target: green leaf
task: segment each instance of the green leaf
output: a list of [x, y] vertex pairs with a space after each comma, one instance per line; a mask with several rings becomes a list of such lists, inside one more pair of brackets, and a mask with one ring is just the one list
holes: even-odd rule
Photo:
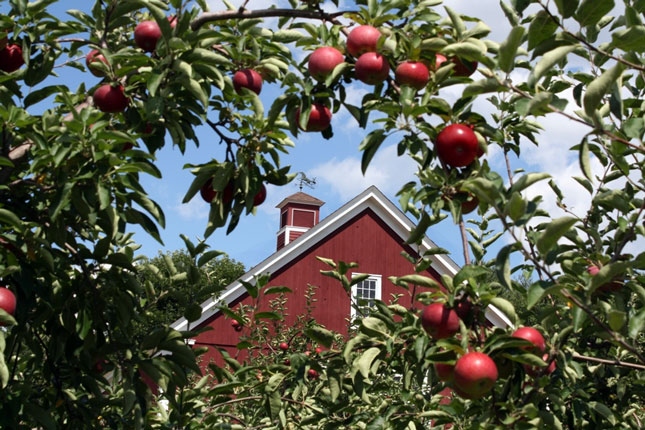
[[362, 172], [364, 175], [370, 162], [376, 153], [378, 149], [385, 139], [386, 137], [384, 129], [375, 129], [367, 135], [359, 145], [359, 150], [363, 152], [361, 165]]
[[458, 40], [461, 39], [462, 35], [466, 30], [466, 27], [464, 23], [459, 14], [449, 7], [445, 5], [444, 7], [450, 18], [452, 22], [454, 30], [456, 31]]
[[427, 228], [431, 225], [432, 221], [427, 213], [424, 211], [420, 220], [417, 224], [415, 228], [411, 231], [409, 236], [405, 243], [410, 244], [420, 242], [425, 236]]
[[576, 10], [579, 4], [579, 0], [554, 0], [557, 6], [559, 12], [562, 18], [567, 18], [572, 17]]
[[547, 173], [529, 173], [520, 177], [513, 185], [508, 192], [512, 193], [516, 192], [520, 192], [537, 182], [552, 177]]
[[537, 241], [537, 247], [540, 253], [545, 254], [555, 246], [558, 240], [566, 233], [577, 223], [578, 219], [571, 217], [561, 217], [552, 221], [541, 234]]
[[534, 282], [536, 283], [531, 284], [528, 290], [527, 295], [527, 308], [529, 310], [539, 302], [545, 294], [546, 290], [541, 286], [539, 282]]
[[288, 96], [283, 94], [274, 100], [269, 110], [267, 118], [268, 125], [272, 126], [275, 122], [279, 116], [282, 110], [289, 100], [291, 98]]
[[269, 394], [279, 389], [284, 379], [285, 375], [282, 373], [276, 373], [270, 377], [268, 382], [265, 387], [265, 393]]
[[645, 52], [645, 44], [642, 42], [645, 38], [645, 26], [641, 25], [636, 25], [628, 28], [616, 31], [612, 33], [612, 45], [628, 53], [633, 52]]
[[204, 253], [200, 256], [197, 263], [198, 267], [202, 267], [210, 261], [220, 256], [221, 255], [225, 254], [224, 252], [215, 250], [211, 250]]
[[517, 315], [514, 308], [513, 304], [507, 300], [500, 297], [493, 297], [489, 302], [489, 304], [494, 306], [506, 316], [513, 324], [517, 324]]
[[185, 79], [178, 79], [182, 84], [194, 97], [198, 99], [205, 109], [208, 107], [208, 95], [197, 81], [193, 79], [189, 79], [183, 78]]
[[297, 30], [277, 30], [273, 35], [273, 40], [282, 43], [290, 43], [295, 42], [305, 37], [306, 37], [303, 33]]
[[264, 319], [273, 320], [280, 320], [284, 319], [278, 314], [279, 313], [266, 311], [267, 312], [256, 312], [254, 316], [256, 320]]
[[55, 85], [42, 88], [32, 92], [27, 95], [24, 100], [24, 107], [26, 108], [43, 100], [51, 95], [60, 93], [67, 90], [67, 87], [60, 85]]
[[400, 277], [396, 278], [398, 281], [402, 281], [410, 284], [417, 285], [436, 290], [440, 288], [440, 284], [433, 279], [428, 277], [416, 274], [411, 274]]
[[499, 198], [499, 192], [497, 188], [493, 182], [489, 180], [482, 177], [477, 177], [477, 178], [468, 180], [462, 185], [462, 189], [464, 189], [476, 195], [480, 201], [483, 201], [492, 204]]
[[482, 266], [476, 265], [464, 265], [455, 275], [453, 279], [453, 285], [457, 288], [465, 281], [471, 278], [477, 278], [481, 276], [487, 276], [491, 271], [487, 268]]
[[463, 97], [469, 97], [484, 93], [497, 92], [502, 90], [505, 88], [500, 84], [496, 78], [487, 78], [480, 80], [476, 81], [470, 84], [464, 89], [463, 93]]
[[607, 319], [612, 330], [616, 331], [620, 331], [624, 325], [626, 321], [627, 317], [626, 313], [617, 309], [611, 309], [607, 315]]
[[373, 362], [380, 353], [381, 352], [380, 348], [376, 347], [371, 347], [364, 352], [361, 356], [358, 361], [358, 369], [363, 377], [367, 380], [369, 379], [369, 371], [371, 367]]
[[579, 156], [579, 161], [580, 167], [583, 173], [588, 180], [593, 182], [593, 176], [591, 171], [590, 162], [590, 154], [588, 142], [586, 136], [582, 141], [580, 145]]
[[583, 27], [594, 25], [614, 8], [615, 4], [614, 0], [604, 0], [600, 1], [596, 0], [583, 0], [576, 12], [575, 17], [579, 24]]
[[511, 31], [505, 41], [499, 46], [498, 61], [498, 65], [503, 72], [509, 73], [513, 70], [514, 60], [518, 49], [521, 44], [525, 32], [525, 28], [521, 26], [515, 26]]
[[57, 427], [56, 423], [49, 412], [39, 406], [29, 402], [22, 404], [24, 414], [34, 419], [47, 430], [55, 430]]
[[519, 192], [514, 192], [511, 194], [511, 198], [507, 205], [508, 214], [513, 221], [517, 222], [524, 215], [526, 211], [527, 205], [526, 201], [524, 200]]
[[325, 82], [325, 86], [330, 87], [343, 75], [345, 71], [351, 67], [349, 63], [345, 62], [339, 63], [341, 64], [336, 65], [332, 72], [326, 77]]
[[527, 81], [528, 87], [534, 87], [537, 83], [539, 79], [555, 65], [576, 49], [577, 45], [570, 45], [566, 46], [561, 46], [554, 49], [545, 54], [535, 66], [529, 75]]
[[598, 77], [588, 85], [583, 100], [583, 104], [585, 113], [592, 117], [600, 106], [603, 98], [609, 91], [613, 83], [616, 82], [621, 75], [625, 67], [622, 63], [618, 63], [613, 67], [603, 72], [601, 76]]
[[628, 334], [630, 338], [635, 339], [640, 336], [645, 326], [645, 308], [643, 308], [634, 316], [630, 317], [628, 325]]
[[377, 318], [373, 317], [367, 317], [360, 320], [360, 331], [372, 337], [386, 338], [390, 337], [387, 327], [383, 321]]
[[594, 401], [589, 402], [589, 406], [594, 410], [606, 418], [612, 425], [616, 425], [616, 419], [611, 409], [602, 403]]
[[508, 245], [502, 248], [499, 252], [496, 259], [496, 267], [497, 277], [506, 288], [510, 290], [512, 286], [511, 285], [511, 274], [510, 259], [510, 255], [515, 245]]
[[334, 334], [330, 331], [320, 326], [313, 326], [313, 327], [305, 329], [304, 334], [310, 339], [326, 347], [326, 348], [330, 348], [334, 339]]
[[557, 22], [545, 11], [541, 10], [533, 19], [529, 27], [528, 40], [528, 51], [532, 50], [543, 41], [551, 37], [558, 28]]
[[16, 231], [21, 232], [23, 231], [23, 225], [21, 220], [12, 212], [6, 209], [0, 208], [0, 220], [1, 224], [8, 224], [12, 226]]
[[267, 295], [285, 293], [291, 293], [292, 291], [291, 289], [285, 286], [271, 286], [273, 287], [269, 287], [262, 293], [266, 296]]

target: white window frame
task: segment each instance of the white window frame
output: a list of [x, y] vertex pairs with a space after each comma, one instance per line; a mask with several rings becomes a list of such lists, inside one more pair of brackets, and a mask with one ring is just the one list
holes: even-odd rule
[[[375, 295], [374, 300], [382, 300], [382, 275], [378, 274], [369, 274], [369, 277], [361, 282], [368, 281], [375, 281]], [[351, 290], [351, 295], [352, 299], [350, 302], [350, 316], [351, 320], [359, 316], [356, 310], [352, 304], [357, 296], [358, 288], [359, 283], [352, 285]], [[353, 273], [352, 278], [356, 277], [360, 275], [365, 275], [362, 273]]]

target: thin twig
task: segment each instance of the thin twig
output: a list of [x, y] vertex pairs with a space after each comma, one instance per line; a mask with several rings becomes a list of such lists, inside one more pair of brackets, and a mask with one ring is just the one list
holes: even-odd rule
[[328, 13], [320, 11], [310, 10], [278, 9], [270, 9], [250, 10], [239, 9], [216, 12], [208, 12], [201, 15], [191, 22], [191, 28], [195, 31], [205, 24], [211, 22], [233, 19], [246, 19], [255, 18], [278, 17], [286, 17], [325, 20], [330, 21], [337, 17], [347, 13], [356, 13], [356, 11], [340, 11], [332, 13]]
[[579, 354], [574, 352], [572, 355], [572, 359], [579, 361], [585, 361], [598, 363], [626, 367], [641, 370], [645, 370], [645, 365], [642, 365], [634, 363], [617, 360], [604, 359], [595, 357], [585, 356]]
[[615, 56], [596, 47], [590, 43], [584, 38], [568, 30], [563, 26], [562, 22], [555, 17], [551, 12], [546, 5], [539, 1], [540, 5], [549, 16], [561, 29], [565, 34], [575, 39], [584, 45], [590, 50], [607, 57], [612, 59], [629, 67], [640, 71], [645, 73], [645, 67], [631, 62], [620, 57]]

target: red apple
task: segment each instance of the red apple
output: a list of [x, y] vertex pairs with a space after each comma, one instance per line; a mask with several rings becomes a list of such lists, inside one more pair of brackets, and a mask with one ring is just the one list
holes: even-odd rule
[[[311, 132], [317, 132], [325, 130], [330, 125], [332, 116], [331, 112], [328, 107], [322, 104], [318, 103], [314, 103], [312, 106], [306, 128], [304, 131]], [[296, 121], [299, 125], [300, 121], [300, 109], [298, 109], [296, 113]]]
[[422, 62], [406, 61], [399, 64], [395, 71], [395, 80], [401, 85], [408, 85], [418, 90], [424, 89], [429, 79], [429, 72], [427, 67]]
[[446, 57], [444, 55], [436, 53], [435, 58], [436, 56], [434, 71], [438, 70], [441, 66], [441, 65], [447, 61], [448, 61]]
[[11, 73], [19, 69], [24, 63], [22, 52], [22, 48], [18, 45], [14, 44], [8, 44], [4, 49], [0, 50], [0, 70], [3, 70], [4, 72]]
[[167, 19], [169, 22], [171, 28], [173, 29], [176, 27], [178, 20], [176, 16], [172, 15], [173, 16], [168, 16]]
[[473, 212], [478, 207], [479, 203], [478, 199], [470, 193], [461, 192], [456, 195], [462, 196], [466, 200], [462, 202], [461, 207], [462, 214], [467, 214]]
[[[212, 188], [212, 178], [209, 178], [200, 189], [200, 193], [202, 197], [207, 203], [211, 203], [215, 198], [218, 192]], [[234, 191], [232, 183], [228, 183], [224, 189], [223, 194], [223, 199], [222, 199], [225, 204], [232, 202], [233, 198]]]
[[477, 399], [482, 397], [490, 391], [494, 385], [498, 377], [498, 371], [494, 361], [486, 354], [479, 352], [469, 352], [458, 359], [455, 365], [454, 374], [454, 383], [458, 394], [463, 397], [473, 399]]
[[332, 47], [327, 46], [316, 49], [309, 58], [308, 67], [309, 74], [318, 81], [324, 81], [333, 71], [335, 67], [344, 62], [344, 57], [340, 51]]
[[108, 60], [101, 54], [99, 50], [94, 49], [87, 54], [86, 59], [86, 66], [88, 69], [94, 76], [101, 77], [105, 76], [104, 72], [95, 66], [93, 66], [93, 63], [98, 62], [102, 62], [108, 66]]
[[[556, 368], [556, 360], [554, 359], [547, 367], [543, 368], [542, 367], [525, 365], [523, 366], [526, 373], [531, 376], [535, 377], [544, 374], [550, 374], [554, 372]], [[545, 353], [542, 358], [545, 362], [549, 356]]]
[[476, 157], [478, 145], [477, 137], [471, 128], [462, 124], [451, 124], [444, 128], [438, 135], [436, 141], [436, 148], [439, 158], [449, 166], [458, 167], [468, 166]]
[[[610, 283], [604, 284], [599, 287], [596, 291], [605, 292], [615, 292], [621, 289], [622, 283], [615, 279]], [[597, 265], [591, 265], [587, 267], [587, 272], [592, 276], [596, 276], [600, 269]]]
[[[0, 287], [0, 308], [9, 314], [13, 316], [15, 314], [16, 304], [16, 297], [12, 291], [5, 287]], [[1, 326], [5, 324], [0, 323]]]
[[149, 21], [144, 21], [138, 24], [135, 29], [134, 36], [135, 42], [137, 46], [146, 52], [152, 52], [155, 50], [158, 40], [163, 36], [160, 28], [156, 21], [151, 20]]
[[236, 320], [232, 320], [231, 325], [234, 329], [234, 330], [238, 332], [242, 330], [243, 328], [243, 326]]
[[290, 366], [291, 362], [290, 363], [290, 359], [285, 359], [283, 362], [285, 366]]
[[282, 342], [279, 344], [279, 348], [283, 351], [287, 351], [289, 348], [289, 347], [288, 343], [284, 342]]
[[367, 84], [374, 85], [384, 81], [388, 77], [390, 69], [389, 63], [385, 57], [375, 52], [368, 52], [361, 55], [355, 63], [355, 72], [356, 78]]
[[254, 202], [254, 206], [258, 206], [264, 202], [267, 194], [265, 185], [263, 184], [262, 183], [261, 188], [255, 196], [253, 202]]
[[304, 354], [308, 357], [311, 355], [311, 352], [307, 350]]
[[381, 34], [377, 28], [369, 25], [362, 25], [353, 29], [348, 36], [347, 41], [347, 50], [352, 56], [357, 57], [367, 52], [375, 52], [377, 48], [377, 44]]
[[467, 77], [473, 74], [477, 70], [478, 62], [474, 61], [463, 60], [458, 57], [454, 57], [450, 60], [456, 65], [453, 69], [453, 73], [457, 76]]
[[309, 369], [308, 372], [308, 377], [311, 379], [317, 379], [319, 375], [317, 371], [313, 369]]
[[233, 83], [235, 90], [238, 94], [241, 94], [241, 88], [246, 88], [254, 92], [259, 95], [261, 91], [263, 82], [262, 78], [259, 73], [252, 69], [241, 69], [236, 72], [233, 77]]
[[441, 363], [434, 363], [434, 367], [438, 377], [441, 381], [448, 382], [452, 382], [454, 378], [454, 370], [455, 366], [453, 365]]
[[535, 345], [533, 348], [529, 347], [522, 348], [530, 351], [533, 350], [537, 350], [541, 353], [543, 353], [546, 347], [544, 338], [541, 333], [537, 330], [531, 327], [522, 327], [513, 332], [512, 336], [524, 339], [529, 341]]
[[421, 318], [422, 325], [426, 332], [434, 339], [441, 339], [450, 337], [456, 333], [459, 329], [459, 318], [454, 310], [450, 309], [443, 303], [432, 303], [424, 308]]
[[123, 85], [113, 86], [109, 84], [104, 84], [95, 90], [93, 95], [94, 105], [98, 107], [102, 111], [108, 113], [115, 113], [124, 111], [130, 102], [124, 93]]
[[[465, 320], [471, 315], [472, 309], [472, 304], [469, 298], [462, 298], [455, 306], [455, 311], [460, 319]], [[462, 213], [463, 211], [463, 205], [462, 207]]]
[[317, 354], [321, 354], [322, 350], [320, 347], [316, 347], [314, 351]]

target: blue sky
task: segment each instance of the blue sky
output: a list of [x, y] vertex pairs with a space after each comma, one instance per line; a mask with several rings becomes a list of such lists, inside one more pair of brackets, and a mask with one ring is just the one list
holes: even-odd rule
[[[292, 165], [292, 172], [302, 171], [317, 180], [316, 188], [303, 190], [327, 203], [320, 209], [323, 218], [370, 185], [376, 185], [395, 203], [395, 195], [402, 184], [414, 179], [414, 163], [405, 157], [396, 157], [396, 139], [386, 141], [375, 157], [365, 177], [360, 174], [360, 154], [357, 147], [368, 131], [358, 128], [352, 117], [342, 109], [333, 118], [334, 137], [326, 142], [318, 133], [301, 133], [290, 154], [282, 158], [283, 165]], [[151, 197], [161, 205], [166, 215], [166, 227], [161, 234], [166, 245], [162, 246], [140, 229], [135, 228], [135, 241], [142, 245], [138, 253], [153, 257], [160, 251], [174, 251], [184, 246], [179, 234], [184, 234], [194, 241], [203, 236], [207, 220], [208, 208], [198, 195], [187, 204], [180, 204], [193, 176], [183, 165], [206, 162], [212, 158], [222, 159], [223, 149], [216, 136], [207, 128], [199, 128], [197, 132], [202, 146], [188, 145], [184, 156], [169, 144], [157, 154], [157, 163], [163, 174], [162, 180], [143, 176], [142, 182]], [[520, 167], [528, 171], [550, 171], [567, 198], [567, 205], [580, 213], [588, 207], [589, 198], [579, 185], [571, 179], [572, 175], [581, 175], [577, 162], [577, 154], [568, 150], [571, 146], [576, 145], [587, 130], [562, 118], [553, 115], [539, 121], [545, 125], [539, 149], [527, 142], [523, 148], [523, 160], [512, 160], [514, 169]], [[223, 231], [216, 231], [207, 241], [211, 248], [224, 251], [250, 268], [274, 252], [278, 222], [278, 211], [275, 207], [283, 198], [298, 191], [297, 185], [293, 183], [282, 187], [269, 186], [267, 200], [257, 209], [257, 213], [243, 218], [234, 232], [228, 235]], [[444, 2], [458, 12], [482, 18], [493, 30], [489, 38], [499, 42], [504, 40], [510, 28], [496, 1], [476, 2], [465, 0], [451, 0]], [[449, 250], [457, 263], [463, 263], [459, 232], [452, 221], [448, 220], [429, 230], [429, 237], [440, 246]], [[88, 89], [97, 84], [100, 78], [66, 67], [57, 70], [62, 76], [57, 79], [74, 89], [83, 81]], [[528, 196], [541, 195], [545, 198], [545, 209], [553, 214], [559, 210], [551, 192], [545, 181], [529, 189]], [[347, 88], [349, 103], [356, 104], [372, 88], [359, 83], [353, 83]], [[266, 111], [274, 98], [283, 93], [277, 84], [265, 84], [261, 95]], [[504, 159], [496, 148], [491, 148], [487, 160], [498, 171], [504, 171]], [[452, 101], [460, 95], [461, 88], [455, 86], [442, 90], [440, 96]], [[263, 0], [250, 0], [246, 8], [260, 9], [277, 3]], [[475, 110], [489, 115], [493, 108], [484, 99], [476, 101]], [[84, 7], [75, 3], [64, 1], [58, 4], [54, 14], [63, 14], [66, 7]], [[529, 71], [519, 70], [510, 77], [517, 81], [525, 79]], [[219, 2], [211, 1], [212, 10], [223, 9]], [[329, 2], [322, 7], [331, 12], [336, 8]], [[600, 165], [596, 162], [592, 166], [596, 172]], [[474, 74], [474, 80], [482, 77], [478, 74]], [[500, 247], [506, 239], [499, 239]]]

